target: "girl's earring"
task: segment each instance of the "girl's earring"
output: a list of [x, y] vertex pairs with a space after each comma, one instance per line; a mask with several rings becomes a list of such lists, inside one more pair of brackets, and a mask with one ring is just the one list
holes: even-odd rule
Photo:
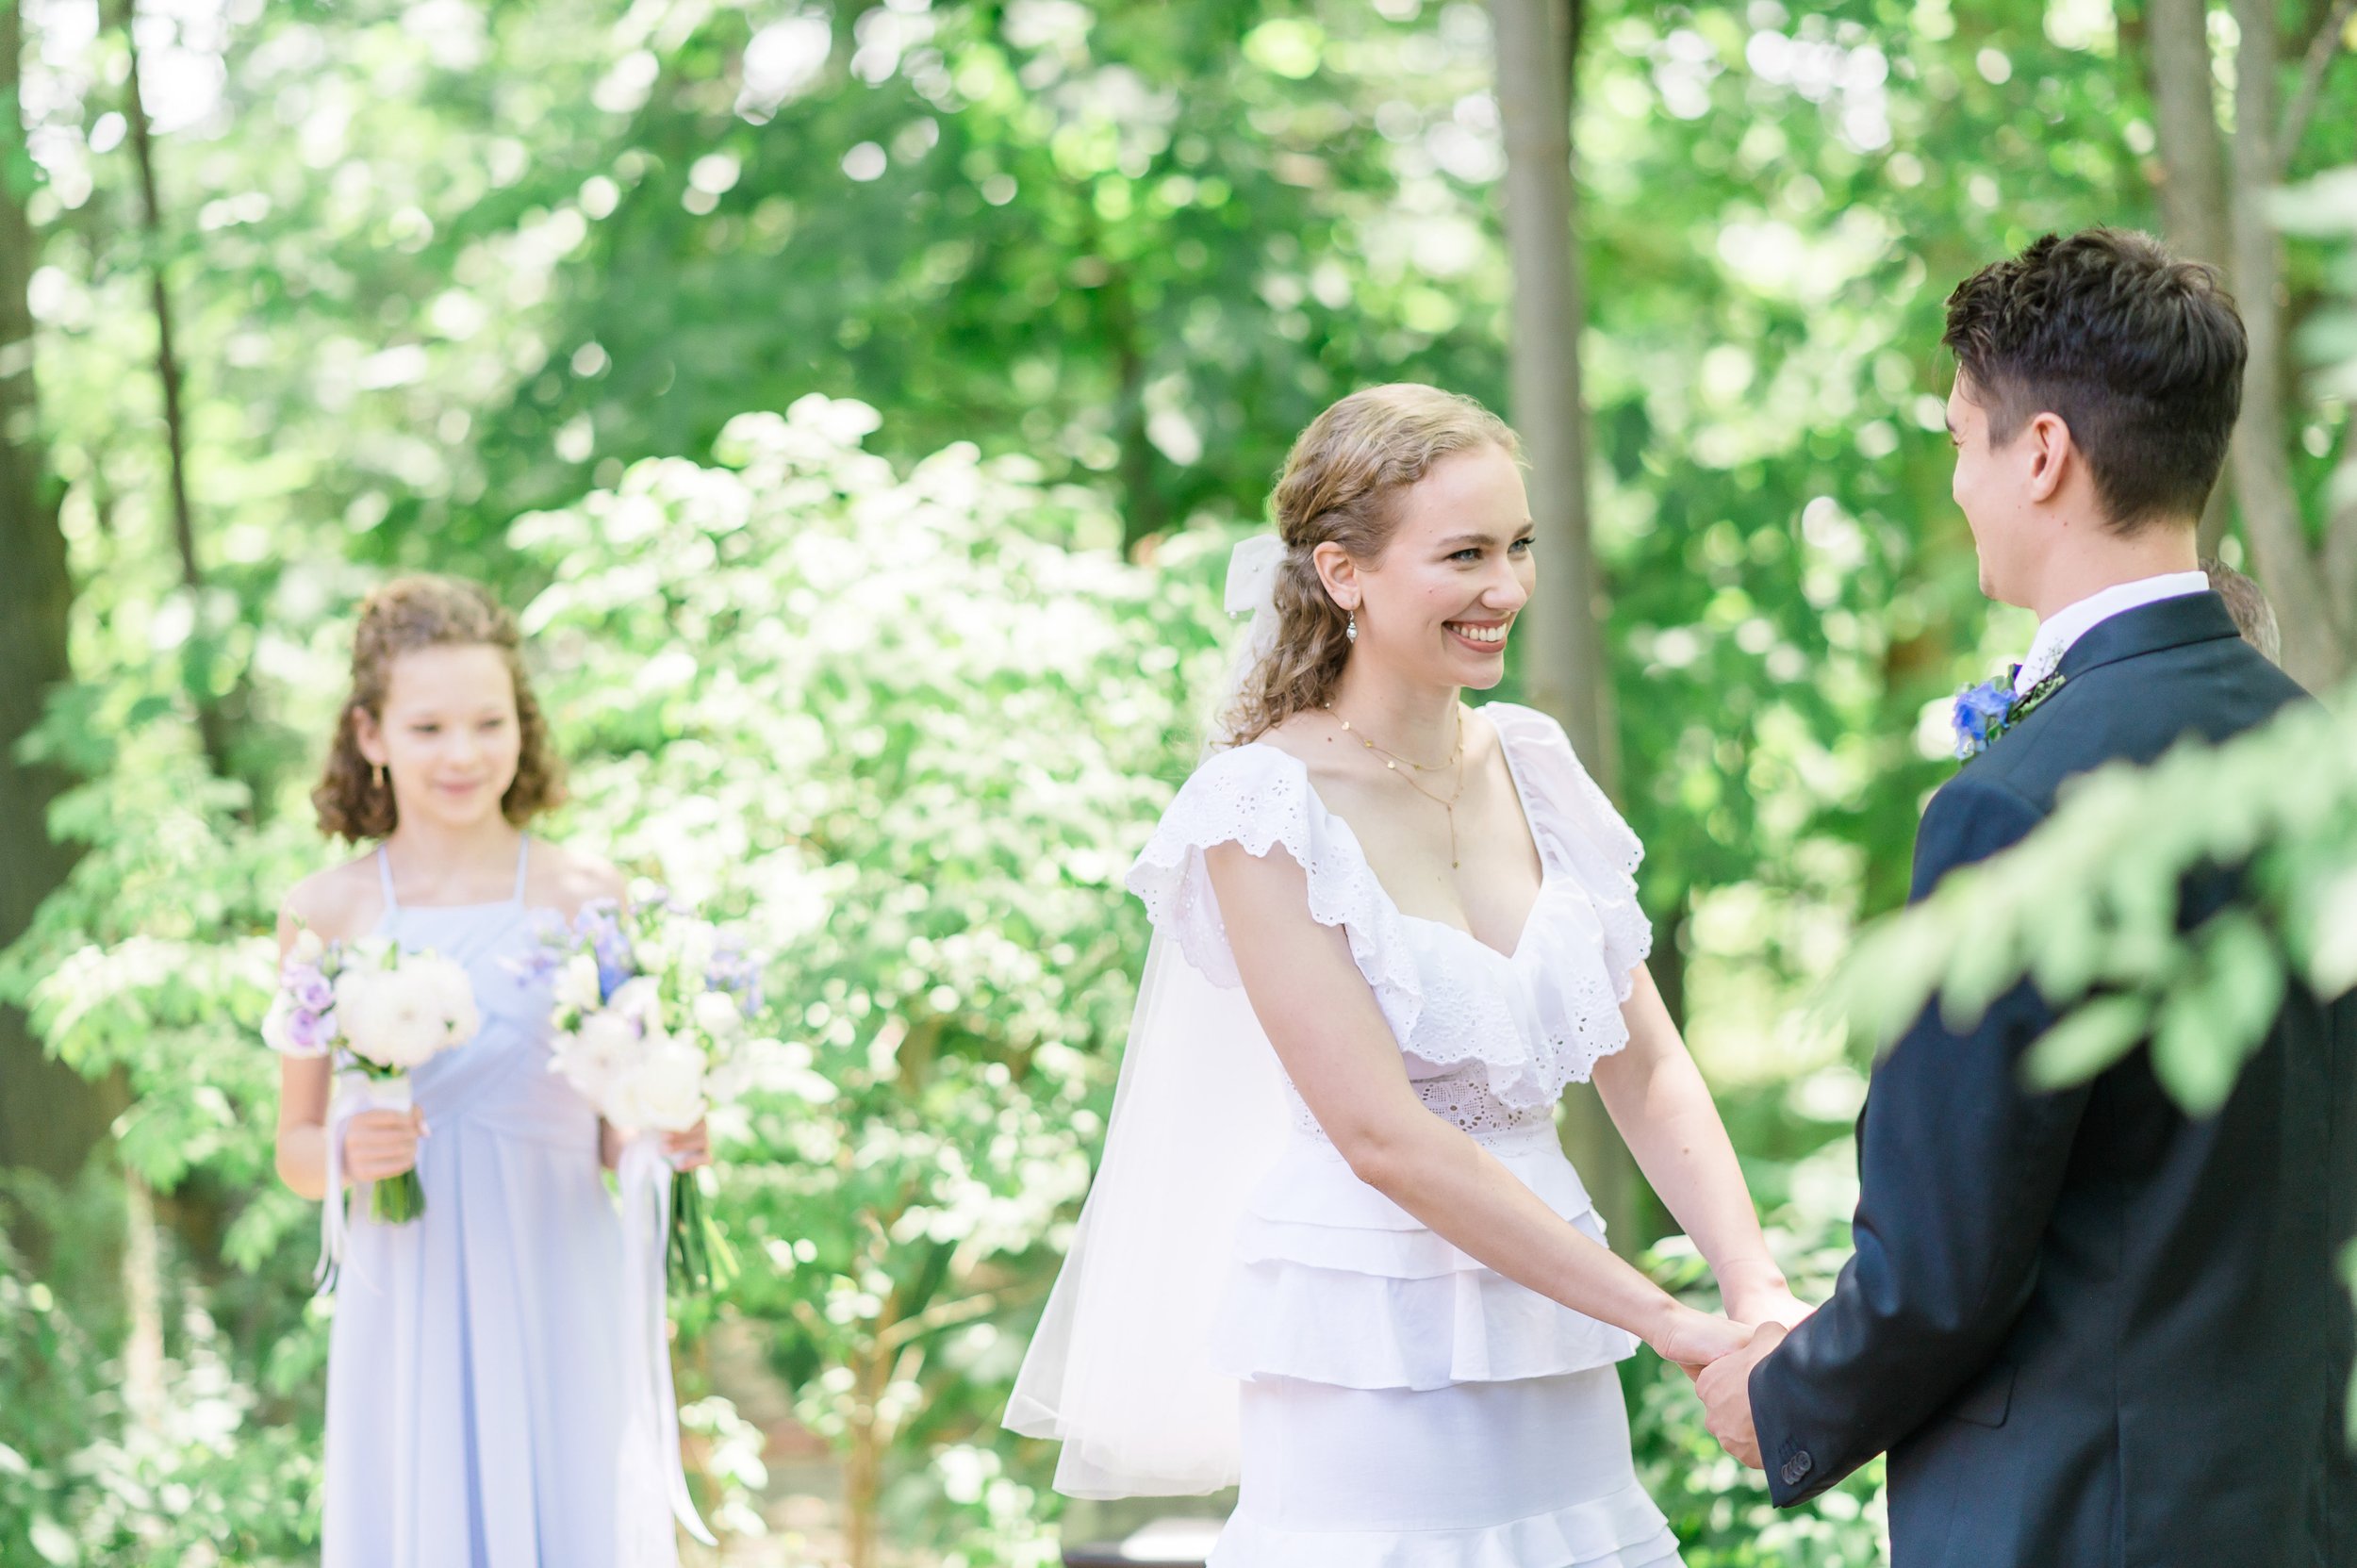
[[1346, 641], [1354, 645], [1358, 639], [1359, 634], [1356, 622], [1355, 611], [1346, 612], [1348, 617], [1345, 631]]
[[386, 772], [384, 765], [380, 763], [372, 766], [372, 779], [374, 790], [379, 793], [385, 792], [386, 784]]

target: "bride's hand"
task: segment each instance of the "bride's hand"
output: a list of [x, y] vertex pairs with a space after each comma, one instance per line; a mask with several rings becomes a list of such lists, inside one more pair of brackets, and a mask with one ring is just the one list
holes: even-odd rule
[[1680, 1306], [1663, 1329], [1649, 1340], [1654, 1349], [1666, 1361], [1675, 1362], [1693, 1376], [1712, 1362], [1744, 1348], [1753, 1335], [1752, 1326], [1724, 1317]]
[[1772, 1322], [1787, 1329], [1794, 1329], [1817, 1309], [1795, 1297], [1788, 1289], [1779, 1286], [1772, 1289], [1729, 1296], [1726, 1304], [1728, 1316], [1737, 1321], [1753, 1325]]

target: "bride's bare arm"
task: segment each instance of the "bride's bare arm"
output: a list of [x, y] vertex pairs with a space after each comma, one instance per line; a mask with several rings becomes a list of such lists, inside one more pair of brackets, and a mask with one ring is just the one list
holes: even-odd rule
[[1784, 1276], [1768, 1250], [1746, 1183], [1710, 1092], [1685, 1046], [1650, 975], [1640, 966], [1631, 997], [1622, 1009], [1631, 1033], [1626, 1048], [1599, 1060], [1593, 1071], [1594, 1085], [1648, 1181], [1711, 1266], [1730, 1315], [1750, 1323], [1772, 1317], [1788, 1323], [1798, 1314]]
[[1726, 1321], [1683, 1306], [1633, 1267], [1569, 1225], [1470, 1136], [1426, 1109], [1409, 1085], [1397, 1044], [1351, 954], [1345, 932], [1311, 919], [1305, 872], [1280, 847], [1259, 858], [1232, 841], [1206, 850], [1207, 865], [1246, 995], [1296, 1089], [1354, 1172], [1434, 1231], [1495, 1272], [1579, 1312], [1629, 1329], [1671, 1360], [1696, 1366], [1742, 1345], [1746, 1333]]

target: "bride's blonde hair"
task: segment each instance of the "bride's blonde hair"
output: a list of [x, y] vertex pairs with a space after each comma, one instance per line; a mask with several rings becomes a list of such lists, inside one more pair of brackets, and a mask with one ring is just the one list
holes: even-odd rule
[[1284, 551], [1273, 590], [1277, 624], [1273, 649], [1245, 677], [1219, 728], [1232, 745], [1249, 742], [1294, 715], [1328, 701], [1349, 652], [1346, 614], [1329, 598], [1311, 557], [1317, 544], [1333, 541], [1363, 567], [1378, 563], [1397, 526], [1397, 497], [1445, 456], [1487, 445], [1516, 456], [1520, 442], [1509, 426], [1473, 399], [1422, 384], [1399, 383], [1370, 388], [1344, 397], [1323, 411], [1295, 440], [1271, 498], [1271, 510]]

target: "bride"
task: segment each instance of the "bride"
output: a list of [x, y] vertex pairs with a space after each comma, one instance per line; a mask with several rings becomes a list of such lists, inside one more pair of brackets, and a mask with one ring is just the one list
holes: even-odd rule
[[[1513, 622], [1532, 593], [1531, 527], [1511, 430], [1467, 398], [1397, 384], [1343, 398], [1300, 436], [1274, 494], [1278, 536], [1246, 542], [1230, 567], [1229, 609], [1256, 615], [1213, 750], [1178, 793], [1129, 877], [1157, 931], [1098, 1177], [1007, 1413], [1016, 1431], [1063, 1440], [1057, 1487], [1081, 1496], [1193, 1494], [1242, 1482], [1211, 1568], [1632, 1568], [1677, 1561], [1675, 1539], [1635, 1477], [1616, 1364], [1643, 1342], [1691, 1371], [1744, 1345], [1752, 1324], [1804, 1315], [1769, 1254], [1722, 1121], [1643, 966], [1651, 939], [1631, 876], [1642, 850], [1548, 717], [1507, 703], [1467, 708], [1459, 690], [1497, 685]], [[1730, 1317], [1687, 1308], [1615, 1256], [1553, 1123], [1565, 1085], [1591, 1080], [1647, 1178], [1714, 1268]]]

